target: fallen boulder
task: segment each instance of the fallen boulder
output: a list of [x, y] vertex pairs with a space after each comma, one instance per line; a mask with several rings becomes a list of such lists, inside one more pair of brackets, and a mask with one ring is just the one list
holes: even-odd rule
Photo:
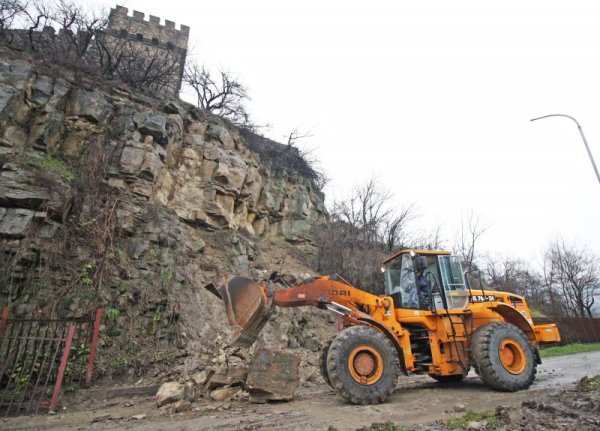
[[178, 382], [168, 382], [161, 385], [156, 395], [156, 403], [157, 407], [161, 407], [165, 405], [170, 404], [182, 400], [184, 397], [185, 390], [185, 386]]
[[250, 402], [263, 403], [270, 401], [285, 401], [293, 399], [296, 390], [300, 382], [299, 371], [300, 358], [293, 354], [265, 348], [259, 348], [252, 359], [246, 383], [246, 388], [250, 395]]

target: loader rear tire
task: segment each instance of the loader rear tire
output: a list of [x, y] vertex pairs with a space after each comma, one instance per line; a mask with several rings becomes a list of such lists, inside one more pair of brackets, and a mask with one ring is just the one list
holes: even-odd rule
[[484, 383], [498, 390], [512, 392], [528, 388], [534, 382], [536, 371], [536, 363], [533, 349], [529, 343], [527, 336], [518, 328], [510, 323], [502, 322], [494, 322], [478, 328], [472, 339], [472, 356], [478, 372]]
[[327, 360], [330, 347], [333, 341], [337, 335], [327, 341], [324, 346], [320, 353], [319, 358], [319, 368], [321, 375], [323, 379], [329, 386], [333, 388], [333, 386], [329, 378], [327, 367]]
[[464, 379], [464, 375], [461, 374], [457, 375], [439, 375], [429, 374], [429, 376], [440, 383], [453, 383], [462, 381]]
[[329, 349], [327, 361], [328, 376], [333, 387], [345, 400], [355, 404], [377, 404], [385, 401], [394, 391], [400, 371], [400, 362], [398, 352], [390, 339], [376, 329], [365, 326], [352, 326], [341, 331], [333, 341]]

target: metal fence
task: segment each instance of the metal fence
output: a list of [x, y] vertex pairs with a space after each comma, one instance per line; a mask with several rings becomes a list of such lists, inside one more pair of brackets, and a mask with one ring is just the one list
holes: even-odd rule
[[559, 317], [555, 318], [536, 318], [534, 323], [538, 324], [555, 323], [558, 327], [560, 332], [561, 338], [560, 344], [583, 343], [587, 343], [600, 342], [600, 318], [568, 317]]
[[11, 319], [9, 309], [5, 307], [2, 312], [2, 319], [0, 323], [0, 416], [12, 416], [37, 413], [41, 410], [49, 412], [56, 411], [61, 387], [77, 387], [90, 384], [96, 352], [102, 309], [99, 308], [94, 317], [77, 319]]

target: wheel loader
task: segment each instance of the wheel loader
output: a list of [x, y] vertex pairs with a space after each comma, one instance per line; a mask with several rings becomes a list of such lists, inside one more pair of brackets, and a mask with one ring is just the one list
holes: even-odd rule
[[472, 288], [466, 282], [460, 258], [445, 251], [419, 250], [402, 250], [384, 261], [381, 267], [385, 281], [385, 295], [375, 295], [356, 288], [338, 275], [324, 276], [307, 280], [297, 286], [275, 292], [246, 278], [235, 276], [220, 276], [205, 287], [224, 301], [228, 319], [234, 330], [234, 343], [244, 346], [252, 345], [275, 307], [313, 306], [335, 313], [343, 322], [343, 327], [334, 338], [326, 343], [320, 355], [319, 365], [323, 378], [343, 399], [356, 404], [377, 404], [385, 401], [393, 392], [400, 374], [426, 374], [443, 384], [462, 380], [472, 366], [484, 383], [497, 390], [514, 391], [528, 388], [534, 380], [537, 366], [541, 361], [538, 347], [540, 343], [560, 342], [560, 335], [555, 324], [535, 325], [525, 299], [517, 294]]

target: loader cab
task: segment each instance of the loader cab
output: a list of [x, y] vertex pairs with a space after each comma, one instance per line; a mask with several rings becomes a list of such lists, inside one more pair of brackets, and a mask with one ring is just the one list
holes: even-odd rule
[[469, 295], [465, 282], [460, 258], [444, 251], [403, 250], [383, 262], [382, 270], [384, 274], [385, 284], [385, 294], [392, 297], [395, 308], [418, 309], [433, 311], [448, 309], [464, 309], [468, 304]]

